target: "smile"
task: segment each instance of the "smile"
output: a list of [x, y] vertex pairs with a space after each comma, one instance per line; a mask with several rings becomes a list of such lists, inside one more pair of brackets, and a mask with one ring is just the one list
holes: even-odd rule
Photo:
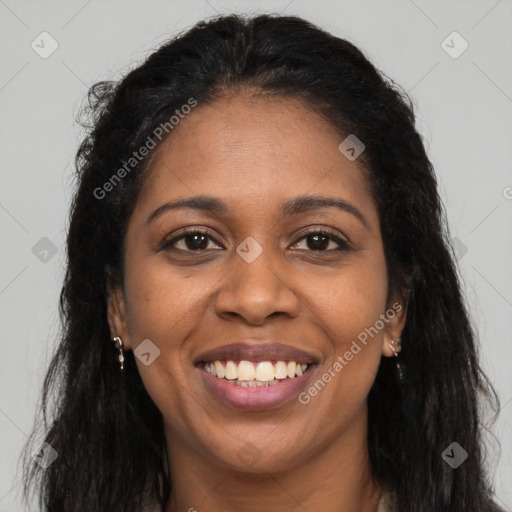
[[262, 387], [271, 386], [279, 384], [286, 379], [295, 379], [305, 373], [310, 365], [306, 364], [301, 364], [294, 361], [251, 361], [243, 360], [239, 361], [227, 360], [226, 361], [216, 360], [217, 361], [206, 362], [202, 364], [204, 371], [215, 377], [229, 381], [235, 385], [245, 387]]

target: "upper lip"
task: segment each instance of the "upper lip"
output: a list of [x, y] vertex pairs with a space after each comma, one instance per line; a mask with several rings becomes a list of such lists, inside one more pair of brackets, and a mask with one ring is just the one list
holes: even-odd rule
[[284, 344], [271, 341], [255, 343], [251, 342], [239, 342], [214, 348], [200, 354], [194, 359], [194, 364], [219, 360], [231, 360], [235, 361], [244, 360], [259, 362], [264, 361], [294, 361], [301, 364], [313, 364], [318, 362], [318, 358], [315, 355], [303, 350]]

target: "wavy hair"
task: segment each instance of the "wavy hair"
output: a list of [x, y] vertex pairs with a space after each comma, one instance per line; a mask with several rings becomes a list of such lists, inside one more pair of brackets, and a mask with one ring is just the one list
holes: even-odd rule
[[[402, 334], [403, 348], [400, 355], [405, 377], [398, 379], [393, 358], [383, 358], [368, 398], [368, 446], [373, 476], [394, 490], [399, 512], [498, 512], [485, 462], [483, 411], [492, 408], [497, 416], [500, 406], [495, 390], [479, 365], [476, 328], [472, 325], [462, 293], [444, 209], [438, 194], [436, 177], [415, 124], [414, 104], [403, 90], [370, 63], [361, 50], [347, 40], [335, 36], [296, 16], [265, 15], [251, 16], [227, 15], [200, 22], [163, 45], [120, 80], [99, 82], [91, 87], [81, 123], [87, 131], [76, 157], [76, 189], [71, 205], [67, 241], [67, 267], [59, 305], [62, 329], [60, 342], [47, 371], [33, 431], [24, 449], [23, 464], [24, 475], [23, 496], [26, 501], [32, 488], [38, 488], [39, 506], [50, 512], [133, 512], [153, 503], [165, 508], [172, 486], [161, 414], [144, 387], [131, 351], [125, 354], [125, 374], [120, 374], [107, 322], [107, 297], [112, 284], [123, 282], [124, 236], [151, 157], [146, 157], [100, 199], [95, 194], [164, 121], [193, 96], [200, 106], [214, 101], [224, 93], [246, 87], [270, 97], [298, 98], [326, 118], [342, 137], [353, 132], [365, 144], [364, 167], [378, 208], [390, 287], [408, 298], [407, 320]], [[59, 457], [44, 470], [30, 458], [38, 431]], [[462, 465], [454, 470], [441, 457], [443, 450], [455, 440], [470, 454]], [[405, 269], [410, 279], [403, 279]]]

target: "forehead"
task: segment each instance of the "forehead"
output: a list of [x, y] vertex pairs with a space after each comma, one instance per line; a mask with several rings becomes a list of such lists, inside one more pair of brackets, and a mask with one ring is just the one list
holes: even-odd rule
[[312, 107], [298, 100], [252, 96], [248, 94], [235, 94], [204, 105], [199, 104], [192, 112], [183, 118], [168, 138], [156, 151], [138, 201], [138, 208], [145, 209], [173, 199], [205, 194], [221, 197], [234, 208], [277, 209], [284, 198], [311, 193], [341, 197], [360, 203], [364, 209], [373, 208], [373, 200], [361, 161], [350, 161], [337, 149], [344, 137]]

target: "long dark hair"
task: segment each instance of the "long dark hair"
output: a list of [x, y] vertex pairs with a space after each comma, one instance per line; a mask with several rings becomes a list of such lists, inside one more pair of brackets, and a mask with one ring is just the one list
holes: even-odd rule
[[[168, 123], [165, 135], [173, 137], [169, 117], [193, 98], [199, 108], [229, 89], [248, 86], [263, 94], [301, 99], [325, 117], [342, 136], [353, 133], [365, 144], [364, 163], [379, 212], [390, 286], [408, 298], [407, 318], [402, 337], [403, 380], [399, 380], [392, 358], [383, 358], [368, 398], [369, 421], [368, 444], [373, 475], [395, 491], [400, 512], [486, 512], [499, 510], [492, 499], [492, 488], [485, 472], [482, 413], [490, 407], [498, 414], [499, 398], [479, 365], [475, 334], [461, 293], [460, 280], [433, 169], [415, 125], [414, 107], [408, 95], [368, 61], [362, 52], [350, 42], [334, 36], [297, 17], [266, 15], [251, 17], [229, 15], [202, 22], [162, 46], [120, 81], [96, 83], [90, 90], [85, 114], [87, 134], [76, 157], [77, 187], [71, 207], [67, 246], [68, 265], [60, 300], [63, 334], [44, 381], [41, 409], [24, 452], [24, 499], [37, 479], [40, 505], [50, 512], [95, 511], [132, 512], [151, 502], [165, 506], [172, 486], [161, 414], [147, 393], [130, 350], [125, 356], [125, 374], [120, 374], [107, 322], [107, 295], [112, 284], [123, 282], [123, 237], [150, 159], [146, 156], [137, 165], [126, 166], [134, 152], [140, 149], [163, 123]], [[44, 470], [31, 458], [42, 422], [45, 440], [59, 456]], [[455, 470], [440, 455], [454, 441], [468, 453], [468, 459]], [[124, 166], [122, 179], [111, 179]], [[411, 279], [403, 279], [404, 269]]]

